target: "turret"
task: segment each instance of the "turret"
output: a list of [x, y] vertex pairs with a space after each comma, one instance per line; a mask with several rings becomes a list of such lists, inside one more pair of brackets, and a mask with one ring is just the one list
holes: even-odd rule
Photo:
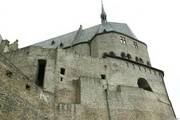
[[0, 34], [0, 53], [4, 53], [17, 50], [18, 48], [18, 40], [17, 40], [11, 44], [10, 44], [9, 40], [3, 40], [2, 36]]

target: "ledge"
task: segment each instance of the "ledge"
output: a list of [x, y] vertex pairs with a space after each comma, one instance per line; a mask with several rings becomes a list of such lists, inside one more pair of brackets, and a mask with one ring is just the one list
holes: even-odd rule
[[108, 57], [118, 59], [125, 61], [130, 62], [134, 64], [146, 67], [150, 69], [151, 69], [161, 72], [163, 75], [164, 77], [164, 71], [158, 69], [144, 64], [140, 63], [127, 59], [121, 57], [109, 55], [105, 55], [104, 57]]

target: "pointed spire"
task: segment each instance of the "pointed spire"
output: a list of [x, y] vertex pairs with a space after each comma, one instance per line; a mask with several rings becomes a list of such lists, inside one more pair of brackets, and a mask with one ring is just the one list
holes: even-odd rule
[[101, 18], [101, 23], [103, 24], [107, 22], [107, 16], [104, 9], [103, 0], [101, 0], [102, 9]]

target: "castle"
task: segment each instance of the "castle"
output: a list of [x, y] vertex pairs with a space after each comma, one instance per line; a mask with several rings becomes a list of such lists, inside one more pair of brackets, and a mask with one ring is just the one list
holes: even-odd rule
[[127, 25], [124, 23], [107, 22], [107, 16], [102, 5], [101, 24], [85, 29], [81, 26], [76, 31], [44, 41], [19, 49], [18, 46], [18, 40], [11, 44], [0, 36], [0, 118], [3, 120], [176, 120], [175, 115], [164, 84], [164, 72], [156, 68], [152, 67], [148, 53], [147, 46], [144, 42], [138, 40]]

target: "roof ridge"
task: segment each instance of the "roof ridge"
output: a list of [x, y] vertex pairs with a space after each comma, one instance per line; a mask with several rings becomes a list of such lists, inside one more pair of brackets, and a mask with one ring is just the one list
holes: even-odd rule
[[[137, 39], [136, 37], [128, 26], [127, 24], [123, 23], [108, 22], [104, 24], [100, 24], [84, 29], [82, 29], [82, 25], [80, 25], [79, 29], [75, 31], [73, 31], [69, 33], [52, 38], [49, 39], [44, 41], [33, 44], [35, 46], [40, 46], [46, 48], [54, 48], [58, 46], [62, 41], [64, 48], [66, 47], [70, 47], [74, 45], [75, 44], [86, 42], [87, 42], [93, 38], [91, 37], [95, 37], [93, 36], [100, 33], [113, 31], [115, 32], [122, 33], [135, 39]], [[51, 45], [52, 40], [56, 41], [55, 42], [55, 44]]]

